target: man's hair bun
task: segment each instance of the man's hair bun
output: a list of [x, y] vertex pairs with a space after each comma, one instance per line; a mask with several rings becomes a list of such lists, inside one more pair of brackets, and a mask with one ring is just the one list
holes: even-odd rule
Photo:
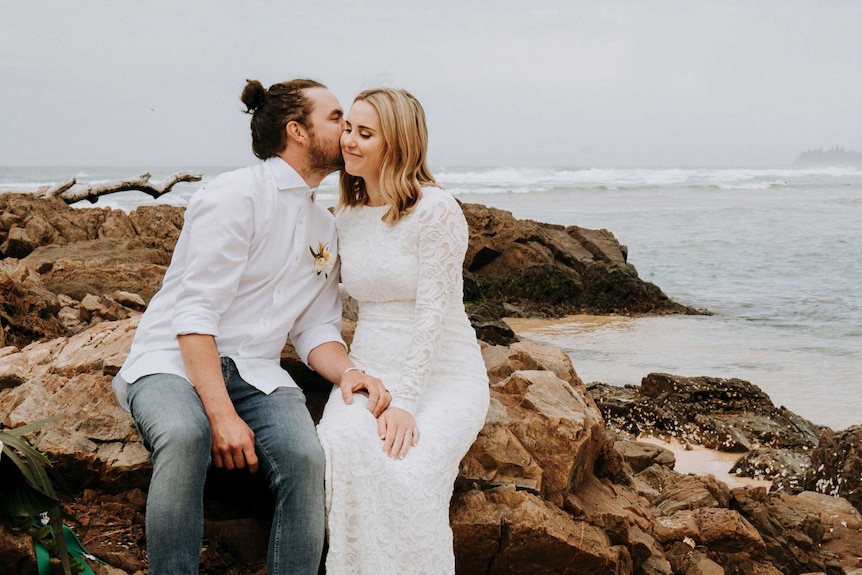
[[266, 90], [262, 84], [256, 80], [247, 80], [247, 83], [243, 91], [240, 99], [247, 108], [247, 112], [251, 113], [257, 110], [264, 102], [266, 94]]

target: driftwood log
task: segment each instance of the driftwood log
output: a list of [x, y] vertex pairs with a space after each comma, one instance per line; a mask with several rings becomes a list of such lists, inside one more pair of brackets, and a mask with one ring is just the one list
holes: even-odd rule
[[172, 175], [160, 183], [150, 182], [151, 174], [147, 172], [136, 177], [93, 184], [80, 183], [74, 178], [70, 178], [60, 184], [52, 186], [44, 186], [36, 190], [36, 195], [44, 197], [58, 197], [68, 204], [72, 204], [84, 200], [94, 203], [102, 196], [118, 192], [129, 191], [142, 191], [155, 199], [169, 192], [176, 183], [183, 182], [196, 182], [202, 180], [202, 174], [191, 172], [180, 172]]

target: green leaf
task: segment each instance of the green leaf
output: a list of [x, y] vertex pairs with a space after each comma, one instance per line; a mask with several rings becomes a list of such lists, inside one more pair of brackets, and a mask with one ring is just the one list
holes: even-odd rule
[[71, 575], [71, 567], [69, 554], [66, 540], [63, 528], [63, 524], [60, 510], [58, 505], [54, 505], [48, 512], [51, 525], [54, 535], [54, 539], [57, 545], [57, 553], [63, 566], [65, 575]]
[[[0, 439], [3, 443], [3, 456], [11, 458], [31, 486], [36, 489], [53, 497], [56, 496], [51, 482], [44, 469], [52, 467], [50, 461], [23, 439], [17, 437], [0, 435]], [[19, 456], [19, 452], [23, 457]]]
[[45, 424], [50, 423], [58, 419], [64, 415], [64, 413], [59, 413], [44, 419], [28, 424], [14, 428], [6, 428], [0, 431], [0, 434], [17, 436], [18, 437], [22, 436], [37, 430], [44, 426]]
[[25, 478], [12, 457], [8, 457], [5, 453], [0, 460], [0, 512], [13, 516], [31, 516], [41, 513], [58, 504], [56, 497], [34, 488]]

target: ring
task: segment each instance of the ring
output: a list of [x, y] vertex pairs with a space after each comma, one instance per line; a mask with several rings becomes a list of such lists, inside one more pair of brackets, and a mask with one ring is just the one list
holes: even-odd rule
[[404, 433], [406, 434], [404, 435], [408, 435], [411, 436], [414, 434], [410, 431], [408, 431]]

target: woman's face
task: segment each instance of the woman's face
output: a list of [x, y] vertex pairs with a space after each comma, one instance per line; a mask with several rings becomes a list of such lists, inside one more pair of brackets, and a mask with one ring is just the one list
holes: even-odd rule
[[349, 113], [341, 137], [341, 146], [347, 173], [353, 176], [361, 177], [368, 182], [375, 182], [379, 179], [385, 148], [385, 144], [378, 114], [374, 107], [366, 101], [358, 100], [353, 103]]

